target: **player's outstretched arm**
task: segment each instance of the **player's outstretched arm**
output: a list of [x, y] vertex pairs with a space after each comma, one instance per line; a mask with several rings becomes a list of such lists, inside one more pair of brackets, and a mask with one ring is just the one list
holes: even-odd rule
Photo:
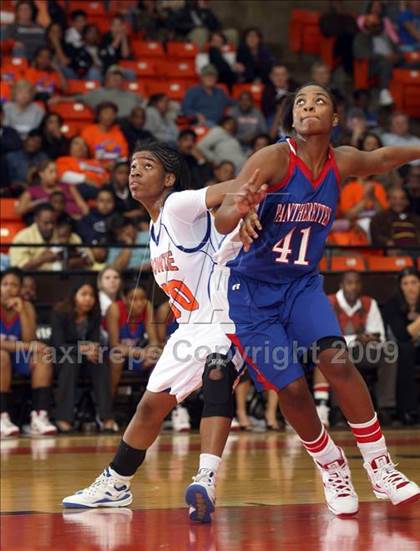
[[339, 147], [335, 149], [336, 159], [338, 168], [342, 177], [357, 176], [362, 177], [377, 174], [387, 173], [400, 166], [415, 160], [420, 159], [420, 145], [414, 146], [397, 146], [383, 147], [371, 152], [362, 152], [355, 148], [348, 146]]
[[285, 148], [274, 145], [265, 148], [256, 153], [248, 160], [235, 180], [231, 183], [220, 208], [216, 213], [215, 222], [216, 229], [223, 234], [227, 234], [234, 230], [240, 221], [250, 210], [258, 205], [265, 195], [270, 184], [274, 178], [281, 179], [286, 172], [288, 164], [288, 153]]

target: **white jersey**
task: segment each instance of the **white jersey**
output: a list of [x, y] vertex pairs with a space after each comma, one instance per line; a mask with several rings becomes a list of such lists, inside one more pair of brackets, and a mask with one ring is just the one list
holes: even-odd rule
[[189, 190], [170, 194], [165, 201], [157, 221], [150, 226], [150, 242], [151, 264], [155, 280], [167, 295], [178, 324], [212, 324], [212, 310], [209, 297], [209, 279], [214, 266], [213, 256], [222, 237], [215, 229], [212, 217], [206, 206], [206, 188], [199, 190]]

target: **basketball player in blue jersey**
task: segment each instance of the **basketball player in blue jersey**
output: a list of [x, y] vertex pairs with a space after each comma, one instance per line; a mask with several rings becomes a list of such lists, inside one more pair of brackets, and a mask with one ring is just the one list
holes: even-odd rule
[[209, 522], [215, 507], [215, 481], [234, 412], [233, 385], [243, 364], [240, 355], [229, 356], [231, 344], [219, 325], [212, 322], [212, 311], [208, 290], [209, 276], [214, 266], [215, 234], [210, 210], [219, 206], [230, 183], [218, 184], [198, 190], [183, 190], [189, 175], [181, 154], [164, 144], [154, 142], [143, 145], [132, 157], [129, 185], [133, 197], [144, 205], [151, 217], [150, 234], [151, 263], [156, 281], [168, 296], [172, 311], [178, 323], [178, 327], [168, 340], [148, 382], [147, 389], [121, 440], [113, 460], [92, 485], [62, 500], [65, 507], [89, 508], [128, 506], [133, 499], [130, 487], [132, 478], [145, 459], [146, 451], [158, 436], [163, 420], [172, 409], [200, 386], [203, 390], [203, 413], [200, 427], [201, 447], [199, 470], [193, 484], [189, 485], [186, 492], [186, 500], [190, 508], [190, 518], [195, 521]]
[[36, 316], [35, 311], [31, 303], [22, 299], [20, 295], [23, 279], [23, 273], [17, 268], [11, 268], [1, 273], [0, 294], [0, 380], [0, 405], [1, 409], [0, 422], [0, 432], [1, 438], [19, 435], [19, 429], [11, 420], [9, 414], [12, 374], [30, 378], [32, 383], [32, 398], [33, 408], [31, 414], [30, 432], [31, 436], [51, 435], [57, 433], [57, 428], [49, 421], [48, 412], [51, 402], [52, 362], [47, 357], [47, 348], [43, 343], [36, 341]]
[[[331, 131], [338, 122], [334, 100], [329, 91], [317, 85], [309, 84], [298, 89], [285, 113], [284, 128], [289, 128], [294, 137], [261, 150], [249, 159], [232, 185], [216, 215], [215, 223], [218, 232], [228, 234], [216, 256], [219, 265], [213, 274], [212, 283], [214, 305], [229, 337], [241, 350], [258, 388], [277, 388], [282, 413], [296, 431], [321, 472], [328, 508], [337, 515], [352, 515], [358, 511], [358, 499], [351, 482], [349, 466], [342, 450], [335, 445], [318, 418], [313, 400], [306, 383], [300, 358], [303, 353], [312, 350], [313, 359], [329, 382], [343, 412], [355, 436], [376, 496], [381, 499], [388, 499], [396, 505], [420, 498], [419, 487], [396, 469], [389, 455], [383, 435], [366, 386], [359, 372], [350, 362], [336, 317], [323, 290], [323, 280], [318, 268], [335, 214], [340, 191], [340, 182], [350, 176], [364, 176], [389, 172], [398, 166], [420, 158], [420, 147], [385, 147], [369, 153], [350, 147], [331, 148], [330, 142]], [[234, 231], [243, 216], [255, 207], [262, 227], [259, 235], [242, 247]]]

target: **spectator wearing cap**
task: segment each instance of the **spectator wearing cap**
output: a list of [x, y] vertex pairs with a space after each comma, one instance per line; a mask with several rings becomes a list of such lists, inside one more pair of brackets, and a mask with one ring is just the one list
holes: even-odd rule
[[410, 211], [408, 198], [405, 190], [399, 187], [395, 187], [390, 189], [388, 193], [389, 205], [389, 209], [376, 214], [371, 220], [370, 229], [372, 244], [376, 246], [415, 247], [420, 246], [420, 217]]
[[42, 142], [42, 136], [41, 131], [37, 129], [32, 129], [23, 141], [23, 148], [6, 154], [6, 160], [8, 171], [8, 175], [11, 187], [15, 190], [21, 190], [26, 188], [28, 184], [28, 173], [30, 168], [35, 167], [48, 158], [46, 153], [41, 150]]
[[144, 128], [146, 120], [145, 110], [139, 106], [133, 108], [128, 118], [121, 121], [120, 126], [128, 144], [130, 156], [134, 152], [137, 143], [146, 140], [154, 140], [155, 138], [152, 133]]
[[169, 99], [164, 93], [157, 93], [150, 96], [147, 109], [146, 110], [146, 118], [145, 129], [155, 136], [157, 140], [174, 145], [178, 135], [178, 129], [174, 122], [169, 117], [169, 108], [170, 104]]
[[96, 107], [96, 123], [85, 127], [81, 134], [87, 145], [91, 156], [101, 162], [105, 168], [111, 168], [119, 160], [125, 160], [128, 156], [128, 147], [124, 136], [116, 122], [118, 112], [118, 108], [113, 102], [103, 102]]
[[193, 129], [185, 129], [180, 131], [177, 142], [178, 151], [182, 154], [190, 170], [192, 186], [193, 189], [201, 189], [210, 183], [213, 178], [213, 172], [211, 164], [209, 163], [204, 155], [197, 146], [197, 136]]
[[212, 128], [198, 144], [197, 147], [209, 161], [217, 164], [225, 160], [231, 161], [235, 166], [236, 172], [238, 172], [246, 160], [246, 156], [243, 151], [240, 143], [236, 137], [237, 125], [235, 119], [229, 115], [220, 120], [220, 124]]
[[31, 84], [25, 80], [18, 80], [14, 85], [12, 91], [13, 102], [7, 102], [4, 106], [4, 124], [13, 127], [19, 134], [23, 138], [27, 135], [29, 131], [39, 126], [44, 115], [44, 110], [34, 102], [34, 90]]
[[254, 138], [259, 134], [268, 132], [266, 122], [260, 110], [255, 107], [253, 96], [250, 92], [245, 91], [239, 96], [238, 104], [232, 107], [229, 114], [235, 119], [237, 126], [237, 132], [236, 137], [240, 142], [244, 150], [248, 150]]
[[[411, 146], [420, 144], [420, 138], [410, 133], [409, 117], [405, 113], [399, 112], [395, 112], [391, 114], [389, 132], [383, 133], [382, 140], [385, 146]], [[413, 161], [409, 164], [416, 165], [420, 165], [420, 158], [419, 160]]]
[[193, 116], [197, 118], [199, 123], [209, 126], [214, 126], [223, 116], [226, 108], [235, 103], [226, 94], [222, 89], [216, 86], [218, 75], [216, 68], [210, 64], [203, 67], [200, 73], [201, 84], [190, 87], [184, 97], [182, 104], [182, 110], [185, 116]]
[[113, 102], [118, 108], [118, 117], [124, 118], [129, 116], [133, 108], [142, 105], [142, 99], [139, 95], [124, 89], [124, 74], [121, 68], [117, 66], [111, 66], [106, 73], [105, 82], [104, 86], [83, 94], [78, 94], [74, 96], [57, 97], [50, 100], [51, 104], [60, 101], [70, 102], [79, 101], [89, 106], [95, 110], [101, 102]]

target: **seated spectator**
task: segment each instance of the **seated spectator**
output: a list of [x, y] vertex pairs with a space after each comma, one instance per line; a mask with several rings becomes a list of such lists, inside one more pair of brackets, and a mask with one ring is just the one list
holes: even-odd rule
[[92, 24], [87, 24], [82, 33], [83, 45], [82, 49], [87, 53], [88, 58], [88, 68], [87, 73], [83, 76], [87, 80], [98, 80], [102, 83], [102, 76], [105, 71], [103, 60], [101, 57], [100, 42], [101, 44], [101, 35], [97, 26]]
[[214, 126], [223, 116], [226, 108], [234, 103], [225, 93], [222, 89], [216, 86], [218, 75], [217, 70], [211, 65], [207, 65], [200, 71], [200, 84], [188, 88], [182, 103], [182, 111], [184, 115], [196, 117], [199, 123], [209, 126]]
[[384, 319], [391, 336], [396, 342], [398, 348], [397, 393], [397, 410], [399, 418], [405, 425], [415, 424], [417, 420], [418, 402], [416, 374], [416, 367], [419, 363], [420, 339], [420, 279], [418, 271], [414, 268], [407, 268], [399, 274], [399, 288], [397, 294], [384, 305]]
[[[115, 214], [115, 202], [114, 195], [111, 190], [103, 188], [98, 191], [95, 203], [95, 207], [91, 209], [89, 213], [80, 219], [77, 224], [77, 232], [85, 243], [91, 245], [101, 245], [108, 242], [108, 227], [113, 214]], [[106, 249], [99, 247], [95, 247], [92, 252], [96, 261], [101, 263], [105, 260], [107, 253]]]
[[51, 159], [56, 159], [59, 157], [66, 155], [69, 149], [69, 139], [63, 134], [61, 129], [64, 121], [60, 115], [56, 113], [50, 113], [45, 115], [41, 123], [40, 128], [42, 135], [42, 151]]
[[370, 152], [375, 150], [383, 146], [382, 140], [376, 133], [369, 131], [362, 133], [357, 143], [357, 148], [363, 151]]
[[237, 80], [237, 75], [227, 60], [223, 50], [224, 47], [227, 43], [226, 39], [222, 32], [215, 31], [211, 33], [209, 42], [208, 55], [208, 62], [217, 69], [218, 77], [218, 82], [226, 85], [231, 93], [233, 85]]
[[[235, 389], [235, 394], [236, 406], [235, 417], [241, 430], [252, 430], [252, 424], [247, 412], [248, 397], [251, 387], [252, 381], [246, 369]], [[278, 403], [278, 398], [277, 393], [273, 390], [266, 390], [267, 397], [265, 410], [264, 414], [267, 430], [272, 430], [277, 431], [281, 429], [277, 419]]]
[[24, 301], [28, 301], [34, 303], [37, 299], [37, 287], [35, 278], [29, 274], [23, 275], [22, 284], [21, 288], [20, 295]]
[[406, 176], [404, 183], [404, 188], [407, 193], [410, 205], [410, 210], [420, 216], [420, 165], [410, 165], [408, 170]]
[[[58, 261], [58, 255], [51, 243], [55, 243], [56, 214], [52, 206], [46, 203], [38, 206], [34, 212], [34, 223], [30, 226], [17, 233], [13, 239], [13, 244], [25, 244], [25, 246], [17, 247], [11, 246], [9, 252], [10, 264], [25, 270], [51, 270], [53, 266], [54, 262]], [[39, 247], [31, 247], [32, 244], [45, 244], [45, 248]]]
[[191, 179], [191, 189], [200, 189], [209, 184], [213, 177], [213, 172], [211, 164], [209, 163], [204, 155], [197, 146], [197, 136], [193, 129], [185, 129], [180, 131], [177, 142], [178, 151], [182, 153], [185, 160], [189, 168]]
[[29, 131], [37, 128], [40, 124], [44, 115], [43, 109], [33, 101], [34, 95], [34, 91], [32, 86], [27, 80], [18, 80], [13, 86], [12, 96], [13, 102], [7, 102], [4, 106], [4, 116], [5, 114], [4, 125], [13, 127], [18, 132], [21, 138], [25, 138]]
[[226, 159], [230, 160], [235, 166], [236, 172], [240, 170], [246, 159], [246, 157], [242, 150], [241, 145], [236, 137], [237, 127], [235, 119], [230, 116], [226, 116], [221, 120], [220, 125], [216, 126], [209, 131], [201, 141], [197, 144], [197, 148], [201, 151], [208, 160], [217, 164]]
[[23, 217], [29, 214], [34, 210], [36, 206], [44, 202], [48, 202], [50, 196], [52, 192], [59, 190], [63, 192], [66, 198], [66, 205], [67, 213], [74, 218], [78, 218], [89, 211], [88, 207], [75, 186], [61, 183], [58, 182], [58, 177], [55, 162], [51, 160], [46, 160], [41, 162], [31, 176], [27, 190], [21, 195], [16, 206], [16, 212]]
[[31, 130], [23, 141], [23, 148], [6, 154], [6, 160], [8, 173], [9, 185], [13, 195], [18, 195], [28, 187], [29, 174], [30, 170], [38, 167], [40, 163], [48, 159], [47, 154], [42, 149], [42, 142], [41, 131], [38, 129]]
[[317, 61], [312, 64], [311, 69], [311, 81], [323, 87], [331, 88], [331, 68], [325, 63], [321, 61]]
[[263, 113], [267, 120], [267, 123], [270, 127], [277, 109], [277, 101], [287, 94], [288, 92], [292, 92], [296, 87], [295, 83], [290, 78], [289, 72], [286, 66], [281, 64], [274, 64], [269, 75], [269, 79], [264, 87], [261, 103], [261, 108]]
[[343, 212], [345, 218], [351, 221], [355, 221], [360, 228], [368, 235], [370, 222], [374, 215], [388, 208], [388, 202], [385, 190], [381, 183], [377, 181], [374, 177], [368, 177], [366, 178], [360, 178], [356, 180], [352, 180], [343, 187], [341, 194], [339, 205], [340, 212]]
[[120, 127], [126, 139], [129, 149], [129, 154], [131, 157], [136, 147], [136, 143], [147, 140], [154, 140], [155, 138], [152, 133], [144, 128], [146, 120], [145, 110], [139, 106], [133, 108], [128, 118], [121, 121]]
[[92, 382], [92, 388], [102, 428], [107, 431], [114, 432], [114, 422], [112, 415], [111, 389], [108, 365], [102, 361], [100, 350], [100, 328], [101, 316], [97, 289], [93, 284], [82, 281], [75, 284], [71, 290], [67, 299], [56, 306], [52, 313], [51, 320], [52, 329], [51, 342], [55, 348], [58, 356], [57, 364], [58, 376], [56, 422], [60, 432], [67, 433], [73, 429], [75, 413], [77, 385], [80, 373], [88, 375]]
[[[48, 48], [53, 52], [53, 61], [64, 74], [66, 74], [66, 70], [69, 66], [72, 60], [70, 54], [69, 49], [64, 40], [64, 34], [63, 27], [55, 21], [53, 21], [46, 30], [46, 39]], [[73, 78], [71, 74], [69, 78]]]
[[168, 30], [167, 26], [168, 22], [169, 11], [153, 0], [140, 0], [137, 5], [137, 8], [132, 20], [133, 31], [142, 35], [144, 34], [144, 40], [150, 40], [163, 41], [168, 38]]
[[416, 51], [420, 50], [420, 2], [417, 0], [408, 0], [405, 4], [405, 9], [402, 8], [397, 19], [399, 36], [401, 43], [401, 49], [404, 51]]
[[53, 207], [55, 214], [57, 220], [66, 214], [66, 199], [65, 195], [60, 189], [51, 193], [49, 197], [49, 204]]
[[17, 195], [20, 191], [20, 187], [14, 188], [11, 184], [7, 159], [7, 154], [16, 151], [22, 150], [22, 141], [19, 135], [15, 129], [9, 126], [3, 126], [4, 116], [3, 105], [0, 102], [0, 173], [2, 177], [0, 181], [0, 197], [7, 197]]
[[224, 160], [217, 165], [214, 170], [215, 179], [215, 183], [221, 183], [235, 178], [235, 170], [236, 172], [235, 166], [232, 161]]
[[120, 272], [114, 268], [107, 266], [98, 273], [97, 284], [99, 294], [99, 298], [101, 310], [102, 320], [104, 320], [107, 312], [112, 303], [122, 299], [122, 278]]
[[257, 81], [268, 82], [271, 70], [274, 63], [274, 57], [263, 41], [263, 37], [260, 29], [253, 27], [245, 30], [243, 34], [241, 43], [239, 45], [236, 60], [239, 65], [238, 69], [241, 75], [241, 80], [245, 82], [253, 82]]
[[81, 10], [75, 10], [70, 13], [70, 25], [67, 29], [65, 35], [65, 42], [76, 48], [81, 48], [83, 43], [82, 38], [82, 33], [87, 23], [87, 15], [85, 11]]
[[[363, 20], [358, 21], [361, 32], [356, 34], [353, 45], [353, 51], [355, 59], [367, 59], [369, 63], [369, 76], [378, 78], [380, 91], [379, 98], [379, 102], [380, 106], [388, 106], [393, 104], [394, 100], [389, 90], [389, 86], [392, 76], [392, 71], [394, 66], [400, 59], [400, 54], [395, 42], [391, 39], [387, 31], [389, 31], [391, 26], [386, 25], [383, 14], [369, 13], [363, 16]], [[375, 9], [375, 2], [371, 2], [372, 9]]]
[[155, 323], [157, 334], [158, 339], [161, 347], [164, 347], [168, 339], [173, 332], [178, 328], [178, 324], [169, 303], [169, 301], [165, 301], [156, 308], [155, 313]]
[[[390, 359], [384, 348], [385, 338], [385, 329], [378, 305], [375, 299], [362, 294], [362, 280], [359, 272], [350, 271], [343, 273], [339, 291], [335, 294], [328, 296], [336, 315], [351, 358], [358, 369], [363, 372], [375, 370], [377, 378], [375, 392], [379, 415], [383, 424], [390, 424], [396, 404], [396, 376], [397, 366]], [[329, 383], [318, 373], [317, 378], [319, 385], [322, 381], [324, 395], [322, 399], [327, 404]], [[319, 408], [322, 404], [318, 402], [318, 410], [328, 422], [328, 411]], [[315, 400], [319, 401], [316, 394], [315, 388]]]
[[60, 181], [66, 184], [76, 184], [81, 195], [86, 199], [90, 199], [96, 197], [97, 191], [101, 186], [109, 181], [109, 174], [99, 161], [95, 159], [89, 158], [89, 153], [87, 145], [81, 136], [76, 136], [70, 141], [69, 156], [59, 157], [56, 162], [58, 177]]
[[111, 169], [117, 161], [126, 159], [128, 156], [128, 147], [125, 138], [116, 122], [118, 112], [118, 108], [113, 102], [103, 102], [96, 107], [96, 123], [85, 126], [81, 134], [89, 149], [90, 156], [100, 161], [105, 168]]
[[221, 24], [214, 12], [209, 8], [205, 0], [188, 0], [183, 7], [176, 9], [172, 11], [168, 20], [168, 27], [174, 31], [176, 35], [182, 38], [186, 38], [194, 43], [201, 49], [203, 49], [208, 39], [210, 32], [221, 31]]
[[[410, 133], [409, 117], [404, 113], [400, 112], [395, 112], [391, 114], [390, 121], [389, 132], [385, 132], [381, 138], [385, 146], [401, 146], [420, 145], [420, 138]], [[420, 165], [420, 160], [410, 162], [413, 165]]]
[[272, 144], [274, 142], [269, 134], [259, 134], [255, 136], [251, 142], [251, 150], [249, 154], [251, 155], [259, 150]]
[[94, 109], [104, 102], [113, 102], [118, 108], [118, 114], [121, 119], [129, 116], [133, 108], [142, 105], [142, 98], [137, 94], [124, 89], [124, 80], [123, 71], [117, 66], [111, 66], [106, 73], [104, 86], [91, 91], [73, 96], [59, 97], [52, 98], [49, 102], [53, 104], [58, 101], [78, 101], [87, 105]]
[[120, 162], [115, 165], [111, 177], [111, 182], [103, 188], [109, 190], [113, 193], [115, 202], [115, 210], [122, 215], [128, 218], [135, 218], [144, 215], [145, 211], [144, 207], [133, 198], [128, 187], [129, 165], [127, 162]]
[[116, 64], [120, 61], [129, 58], [131, 53], [128, 36], [128, 30], [123, 16], [118, 14], [112, 18], [110, 29], [103, 37], [100, 49], [100, 55], [105, 71], [111, 66]]
[[111, 364], [111, 377], [112, 395], [116, 394], [123, 367], [127, 370], [148, 370], [154, 367], [159, 355], [157, 348], [159, 344], [154, 318], [153, 308], [144, 288], [135, 283], [128, 285], [122, 298], [111, 304], [107, 310], [106, 319], [106, 327], [109, 337], [109, 342], [111, 349], [116, 350], [120, 353], [120, 362], [114, 358]]
[[238, 104], [232, 107], [229, 115], [235, 119], [237, 126], [237, 131], [236, 136], [245, 151], [247, 151], [256, 135], [267, 132], [267, 127], [266, 122], [260, 110], [255, 106], [253, 97], [251, 93], [245, 91], [239, 96]]
[[25, 79], [32, 84], [35, 91], [35, 99], [44, 101], [61, 91], [67, 90], [67, 84], [66, 80], [58, 68], [53, 65], [53, 51], [49, 48], [45, 46], [37, 50], [31, 65], [25, 73]]
[[137, 225], [131, 220], [118, 215], [110, 221], [110, 243], [116, 244], [108, 250], [107, 264], [122, 272], [125, 270], [150, 270], [150, 254], [149, 243], [148, 224], [146, 218], [142, 222], [142, 231], [138, 231]]
[[146, 107], [146, 117], [145, 130], [149, 131], [157, 140], [174, 145], [178, 136], [178, 129], [175, 123], [169, 118], [169, 112], [170, 100], [166, 95], [162, 93], [150, 95], [147, 109]]
[[360, 139], [367, 131], [368, 127], [366, 118], [364, 113], [361, 109], [357, 108], [351, 108], [348, 112], [346, 118], [346, 126], [344, 131], [340, 139], [340, 145], [352, 145], [353, 147], [357, 147]]
[[58, 256], [58, 260], [54, 264], [53, 270], [70, 270], [74, 269], [81, 270], [88, 270], [92, 268], [95, 260], [91, 249], [83, 247], [67, 247], [67, 245], [82, 245], [81, 237], [74, 232], [74, 223], [68, 215], [65, 214], [57, 219], [55, 231], [55, 241], [58, 245], [53, 248]]
[[48, 413], [51, 403], [52, 368], [51, 361], [48, 357], [47, 348], [44, 344], [36, 340], [36, 329], [37, 325], [35, 309], [31, 303], [20, 296], [22, 285], [22, 272], [16, 268], [11, 268], [1, 274], [0, 287], [0, 301], [1, 307], [0, 330], [1, 383], [0, 396], [0, 436], [5, 437], [16, 436], [20, 432], [18, 426], [11, 421], [9, 413], [10, 407], [12, 373], [31, 379], [32, 393], [32, 406], [30, 428], [30, 436], [52, 435], [56, 433], [57, 429], [49, 420]]
[[409, 203], [406, 191], [401, 188], [396, 187], [390, 189], [388, 193], [389, 205], [388, 209], [377, 214], [371, 219], [370, 230], [372, 244], [376, 246], [394, 246], [398, 249], [400, 247], [420, 247], [420, 216], [409, 211]]
[[45, 31], [43, 27], [35, 23], [35, 6], [31, 0], [20, 0], [16, 5], [16, 13], [15, 22], [5, 27], [1, 35], [1, 41], [11, 39], [15, 40], [13, 51], [13, 56], [22, 56], [32, 60], [37, 49], [45, 44]]

